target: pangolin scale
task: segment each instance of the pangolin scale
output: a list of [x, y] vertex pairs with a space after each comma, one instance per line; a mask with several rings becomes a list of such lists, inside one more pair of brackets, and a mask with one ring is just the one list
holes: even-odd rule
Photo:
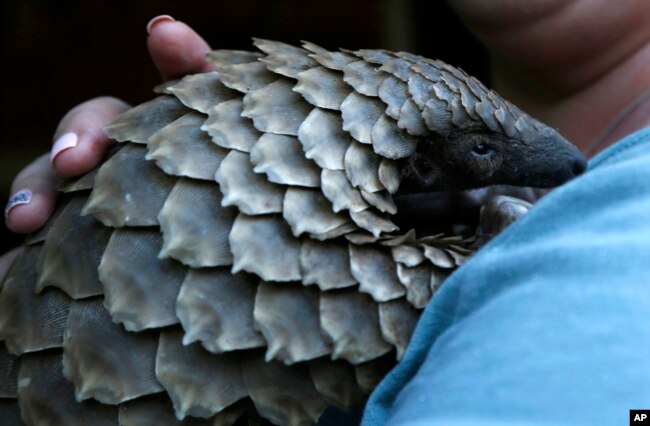
[[32, 235], [4, 281], [0, 295], [0, 414], [4, 423], [121, 425], [230, 424], [247, 416], [257, 416], [279, 425], [313, 424], [330, 404], [346, 409], [360, 405], [389, 368], [403, 355], [419, 315], [447, 275], [470, 254], [470, 241], [457, 236], [419, 235], [412, 229], [399, 229], [392, 219], [398, 210], [393, 196], [406, 187], [422, 191], [446, 191], [501, 183], [543, 186], [557, 185], [573, 176], [585, 160], [553, 130], [526, 115], [459, 69], [415, 55], [378, 50], [328, 51], [307, 41], [300, 47], [255, 38], [259, 52], [217, 50], [208, 55], [216, 70], [157, 86], [158, 98], [129, 110], [107, 128], [110, 136], [122, 143], [98, 170], [62, 185], [62, 199], [54, 216], [42, 230]]

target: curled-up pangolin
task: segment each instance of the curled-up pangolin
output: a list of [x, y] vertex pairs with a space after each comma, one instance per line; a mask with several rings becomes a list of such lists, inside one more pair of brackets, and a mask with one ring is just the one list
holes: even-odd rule
[[584, 171], [585, 158], [555, 131], [533, 119], [461, 71], [437, 60], [379, 50], [329, 51], [307, 42], [301, 48], [265, 40], [254, 40], [259, 52], [220, 50], [207, 55], [217, 71], [189, 76], [156, 88], [160, 96], [125, 113], [107, 128], [110, 135], [122, 144], [97, 171], [61, 187], [64, 195], [53, 220], [31, 238], [3, 283], [0, 302], [0, 414], [30, 424], [155, 425], [174, 424], [229, 424], [247, 416], [260, 416], [278, 425], [312, 424], [330, 404], [346, 409], [360, 405], [389, 367], [402, 357], [420, 313], [446, 276], [470, 254], [470, 240], [456, 236], [426, 235], [393, 223], [398, 211], [393, 197], [401, 192], [449, 191], [501, 184], [547, 187], [559, 184]]

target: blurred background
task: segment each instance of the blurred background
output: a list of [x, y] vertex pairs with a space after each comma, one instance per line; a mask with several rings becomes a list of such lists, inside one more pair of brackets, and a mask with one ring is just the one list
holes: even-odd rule
[[[191, 25], [215, 48], [251, 49], [250, 38], [254, 36], [295, 43], [306, 39], [327, 48], [380, 48], [408, 51], [451, 63], [484, 81], [488, 79], [486, 55], [444, 2], [417, 0], [313, 0], [305, 2], [260, 0], [141, 1], [135, 0], [3, 0], [0, 5], [0, 204], [4, 208], [13, 178], [31, 160], [48, 150], [57, 124], [66, 112], [79, 103], [99, 95], [113, 95], [135, 105], [152, 97], [151, 88], [159, 82], [159, 76], [147, 56], [145, 24], [157, 14], [168, 14]], [[11, 234], [0, 220], [0, 254], [21, 242], [23, 237]]]

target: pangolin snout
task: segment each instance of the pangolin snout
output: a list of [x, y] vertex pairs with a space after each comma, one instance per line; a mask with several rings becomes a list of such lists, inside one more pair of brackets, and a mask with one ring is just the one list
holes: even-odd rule
[[588, 164], [586, 159], [581, 153], [569, 161], [571, 165], [570, 168], [573, 177], [577, 177], [585, 172]]
[[[527, 185], [539, 187], [552, 187], [560, 185], [581, 175], [587, 170], [588, 164], [587, 160], [583, 153], [577, 148], [560, 135], [557, 131], [547, 128], [545, 132], [542, 132], [542, 137], [536, 139], [532, 145], [539, 148], [538, 154], [533, 157], [534, 160], [531, 169], [534, 170], [529, 176], [530, 181]], [[536, 178], [540, 180], [535, 182]]]
[[563, 182], [568, 181], [583, 174], [587, 170], [588, 164], [586, 157], [574, 146], [563, 140], [566, 144], [568, 149], [557, 151], [562, 153], [561, 157], [563, 157], [559, 163], [560, 169], [558, 178]]

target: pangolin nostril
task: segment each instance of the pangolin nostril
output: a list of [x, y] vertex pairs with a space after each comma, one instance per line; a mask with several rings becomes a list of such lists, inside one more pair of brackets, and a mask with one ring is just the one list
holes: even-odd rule
[[572, 164], [572, 173], [574, 176], [578, 176], [582, 174], [586, 171], [587, 167], [587, 161], [583, 158], [574, 158]]

